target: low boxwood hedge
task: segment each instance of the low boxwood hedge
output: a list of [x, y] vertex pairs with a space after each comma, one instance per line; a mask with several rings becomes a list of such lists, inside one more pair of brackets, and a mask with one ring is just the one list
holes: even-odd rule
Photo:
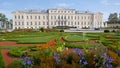
[[1, 49], [0, 51], [0, 68], [6, 68], [4, 66], [4, 62], [3, 57], [1, 53]]
[[19, 57], [26, 52], [24, 52], [24, 51], [31, 48], [27, 47], [14, 47], [16, 48], [12, 48], [9, 52], [10, 55], [15, 57]]

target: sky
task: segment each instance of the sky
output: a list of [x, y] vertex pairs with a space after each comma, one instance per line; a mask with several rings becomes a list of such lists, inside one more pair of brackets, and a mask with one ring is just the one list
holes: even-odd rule
[[45, 9], [54, 8], [65, 7], [71, 9], [76, 9], [81, 11], [85, 11], [88, 10], [94, 12], [102, 12], [104, 14], [103, 19], [105, 22], [108, 18], [110, 13], [114, 13], [115, 12], [120, 13], [120, 0], [0, 0], [0, 13], [4, 13], [7, 17], [7, 18], [12, 19], [12, 14], [10, 13], [17, 10], [32, 9]]

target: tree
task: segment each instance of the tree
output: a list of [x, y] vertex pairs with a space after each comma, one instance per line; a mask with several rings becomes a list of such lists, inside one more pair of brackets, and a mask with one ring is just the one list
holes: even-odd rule
[[8, 24], [8, 18], [6, 18], [6, 16], [4, 14], [0, 13], [0, 21], [4, 22], [2, 24], [2, 29], [5, 29], [6, 27], [7, 22]]
[[115, 24], [118, 23], [118, 14], [116, 13], [112, 13], [109, 15], [108, 22], [109, 23]]

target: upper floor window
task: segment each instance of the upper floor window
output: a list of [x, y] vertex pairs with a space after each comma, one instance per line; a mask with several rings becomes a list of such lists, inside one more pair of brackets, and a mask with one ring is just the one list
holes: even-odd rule
[[75, 18], [76, 20], [76, 15]]
[[79, 26], [79, 21], [78, 24]]
[[31, 24], [32, 26], [32, 21]]
[[22, 20], [24, 18], [22, 15]]
[[20, 19], [20, 16], [18, 16], [18, 19]]
[[54, 16], [54, 19], [56, 19], [56, 16]]
[[83, 19], [83, 15], [81, 18]]
[[20, 26], [20, 21], [19, 24]]
[[32, 20], [32, 15], [31, 18]]
[[24, 25], [24, 22], [22, 22], [22, 25]]
[[43, 16], [43, 19], [45, 19], [45, 16]]
[[53, 22], [51, 22], [51, 25], [53, 25]]
[[63, 16], [61, 16], [61, 19], [63, 19]]
[[17, 25], [17, 22], [15, 22], [15, 25]]
[[58, 19], [60, 19], [60, 16], [58, 16]]
[[53, 23], [56, 25], [56, 22]]
[[84, 19], [86, 19], [86, 16], [84, 16]]
[[45, 22], [43, 22], [43, 25], [45, 25]]
[[66, 16], [64, 16], [64, 19], [66, 19]]
[[69, 19], [70, 19], [69, 15], [68, 18]]
[[39, 18], [40, 20], [40, 15]]

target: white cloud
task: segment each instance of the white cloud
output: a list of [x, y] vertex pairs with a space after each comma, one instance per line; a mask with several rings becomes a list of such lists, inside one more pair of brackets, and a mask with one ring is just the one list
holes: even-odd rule
[[56, 6], [63, 7], [69, 7], [75, 5], [73, 3], [69, 4], [65, 3], [59, 3], [55, 5], [58, 5]]

